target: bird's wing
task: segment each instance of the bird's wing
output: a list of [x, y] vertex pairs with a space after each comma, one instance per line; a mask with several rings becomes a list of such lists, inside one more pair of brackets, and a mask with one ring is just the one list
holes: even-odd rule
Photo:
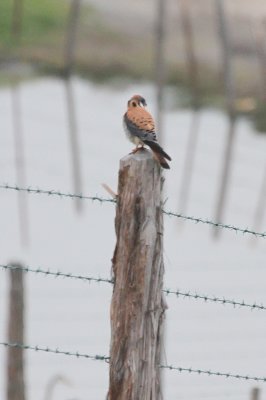
[[127, 128], [131, 134], [139, 138], [143, 141], [147, 140], [150, 141], [156, 141], [155, 125], [152, 117], [145, 109], [139, 108], [138, 109], [128, 110], [124, 116], [124, 121]]

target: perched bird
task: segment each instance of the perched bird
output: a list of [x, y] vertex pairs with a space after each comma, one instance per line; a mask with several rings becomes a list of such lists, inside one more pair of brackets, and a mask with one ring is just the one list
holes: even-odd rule
[[157, 141], [155, 129], [155, 124], [152, 116], [145, 108], [147, 105], [145, 100], [142, 96], [138, 95], [134, 95], [128, 102], [128, 107], [127, 111], [124, 115], [123, 121], [125, 130], [128, 137], [130, 141], [134, 143], [137, 147], [131, 152], [134, 153], [139, 150], [143, 149], [144, 145], [148, 145], [151, 149], [155, 158], [164, 169], [169, 169], [170, 167], [166, 160], [172, 161], [170, 157], [162, 148]]

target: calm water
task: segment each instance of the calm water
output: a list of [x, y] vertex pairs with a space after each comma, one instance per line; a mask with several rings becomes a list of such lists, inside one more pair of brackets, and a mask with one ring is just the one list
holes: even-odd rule
[[[133, 148], [125, 137], [120, 123], [126, 102], [132, 94], [139, 92], [147, 99], [150, 110], [154, 113], [154, 89], [147, 85], [133, 85], [114, 87], [99, 86], [75, 78], [68, 89], [61, 80], [46, 78], [19, 85], [16, 89], [4, 88], [0, 90], [0, 182], [15, 183], [19, 180], [28, 186], [73, 192], [81, 190], [85, 194], [107, 196], [101, 186], [103, 181], [116, 191], [119, 160]], [[1, 191], [0, 196], [0, 265], [15, 259], [31, 266], [94, 276], [109, 277], [115, 241], [114, 228], [114, 205], [84, 202], [80, 211], [73, 200], [44, 196], [27, 195], [24, 200], [28, 215], [29, 246], [21, 246], [19, 220], [18, 197], [15, 192]], [[174, 218], [165, 217], [165, 287], [266, 304], [266, 239], [253, 240], [248, 236], [224, 230], [217, 241], [213, 239], [213, 230], [208, 226], [187, 221], [181, 224]], [[168, 296], [168, 304], [164, 364], [265, 377], [266, 350], [265, 346], [266, 316], [264, 311], [252, 311]], [[108, 355], [110, 338], [109, 315], [111, 288], [108, 284], [93, 284], [67, 279], [56, 279], [30, 274], [26, 277], [27, 298], [26, 343], [82, 353]], [[197, 144], [186, 160], [193, 111], [170, 109], [165, 115], [165, 129], [164, 146], [173, 159], [170, 171], [165, 172], [166, 182], [165, 187], [166, 209], [180, 212], [182, 191], [187, 200], [181, 211], [187, 214], [213, 219], [216, 213], [229, 122], [223, 113], [210, 109], [203, 110], [198, 117], [199, 129], [192, 142]], [[222, 217], [223, 222], [266, 231], [266, 216], [254, 222], [266, 165], [266, 137], [253, 132], [252, 125], [241, 118], [237, 123], [228, 184], [228, 194]], [[64, 377], [56, 386], [53, 398], [59, 400], [93, 400], [104, 399], [108, 386], [108, 364], [71, 357], [26, 351], [28, 400], [45, 399], [45, 390], [49, 381], [56, 376]], [[249, 399], [252, 382], [164, 371], [165, 399]], [[8, 280], [8, 273], [0, 270], [0, 341], [5, 341]], [[14, 136], [13, 111], [20, 114], [25, 157], [20, 151], [14, 152], [18, 137]], [[0, 398], [4, 398], [5, 370], [5, 350], [0, 347]], [[192, 169], [186, 176], [189, 186], [184, 188], [184, 165]], [[78, 142], [70, 134], [69, 125], [77, 132]], [[266, 386], [262, 385], [262, 399], [266, 399]], [[20, 162], [19, 175], [16, 171], [15, 158]], [[79, 158], [75, 152], [75, 148], [79, 148]]]

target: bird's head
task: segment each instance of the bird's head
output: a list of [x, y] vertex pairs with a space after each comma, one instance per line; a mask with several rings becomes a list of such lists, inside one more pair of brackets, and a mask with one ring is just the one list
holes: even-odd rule
[[146, 100], [141, 96], [139, 95], [135, 95], [130, 98], [128, 102], [128, 108], [135, 107], [143, 107], [147, 106]]

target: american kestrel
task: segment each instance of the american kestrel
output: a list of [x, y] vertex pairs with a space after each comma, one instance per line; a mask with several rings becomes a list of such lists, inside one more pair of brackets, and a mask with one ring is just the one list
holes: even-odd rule
[[124, 115], [123, 121], [125, 130], [128, 137], [130, 141], [134, 143], [136, 146], [132, 153], [136, 152], [144, 147], [144, 145], [148, 145], [151, 149], [155, 158], [164, 169], [169, 169], [170, 167], [166, 160], [171, 161], [171, 157], [166, 153], [164, 151], [157, 141], [155, 129], [155, 124], [152, 116], [145, 108], [147, 105], [145, 100], [142, 96], [138, 95], [134, 95], [127, 103], [128, 107], [127, 111]]

